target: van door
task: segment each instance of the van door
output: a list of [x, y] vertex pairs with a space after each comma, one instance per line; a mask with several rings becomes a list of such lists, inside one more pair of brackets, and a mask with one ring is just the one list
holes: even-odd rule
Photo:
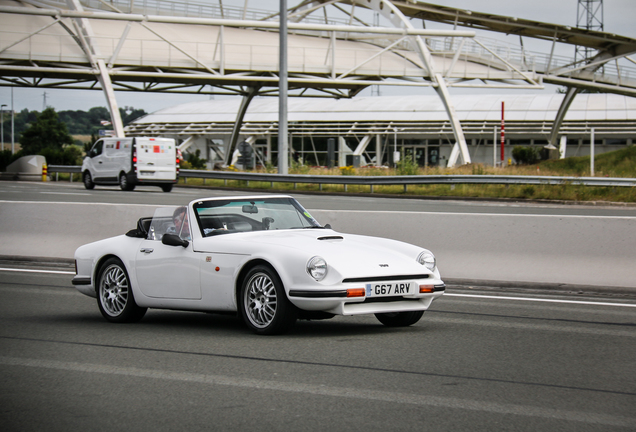
[[114, 179], [118, 180], [120, 173], [130, 173], [132, 166], [132, 138], [114, 138], [105, 140], [105, 149], [107, 170], [110, 172]]
[[141, 181], [152, 181], [156, 180], [163, 181], [172, 181], [176, 180], [176, 144], [174, 139], [162, 138], [135, 138], [135, 144], [137, 151], [137, 178]]
[[104, 140], [98, 140], [91, 149], [88, 154], [89, 158], [86, 162], [87, 166], [86, 167], [91, 174], [93, 180], [99, 180], [104, 177], [104, 157], [103, 152]]
[[120, 146], [120, 141], [116, 139], [104, 139], [104, 147], [102, 159], [102, 163], [104, 174], [110, 180], [116, 180], [118, 176], [119, 172], [117, 168], [116, 160], [118, 151]]

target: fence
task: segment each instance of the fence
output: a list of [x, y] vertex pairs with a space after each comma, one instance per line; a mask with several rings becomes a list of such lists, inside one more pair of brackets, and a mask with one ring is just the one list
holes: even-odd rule
[[[408, 185], [435, 184], [449, 184], [453, 185], [466, 184], [534, 185], [555, 185], [566, 184], [590, 186], [617, 187], [636, 187], [636, 178], [581, 177], [565, 176], [516, 176], [494, 175], [451, 175], [385, 176], [307, 175], [290, 174], [286, 175], [279, 174], [218, 171], [186, 170], [181, 169], [180, 175], [186, 183], [188, 178], [223, 180], [227, 186], [227, 181], [246, 181], [249, 187], [249, 182], [264, 182], [277, 183], [293, 183], [295, 190], [298, 184], [318, 184], [321, 191], [323, 185], [344, 185], [346, 191], [348, 185], [365, 185], [370, 187], [370, 192], [374, 193], [374, 186], [395, 185], [402, 185], [406, 192]], [[51, 165], [47, 167], [50, 174], [55, 173], [58, 181], [57, 173], [81, 173], [81, 166], [69, 166]]]

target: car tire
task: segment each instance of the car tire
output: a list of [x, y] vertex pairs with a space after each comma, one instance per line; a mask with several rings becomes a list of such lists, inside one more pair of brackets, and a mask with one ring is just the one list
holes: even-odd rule
[[86, 171], [83, 175], [83, 181], [84, 185], [87, 190], [91, 190], [95, 188], [95, 184], [92, 179], [90, 172]]
[[166, 185], [161, 185], [161, 190], [162, 188], [163, 192], [170, 192], [172, 190], [173, 186], [173, 184], [164, 184]]
[[375, 315], [378, 320], [383, 324], [388, 327], [403, 327], [412, 325], [416, 323], [420, 320], [424, 313], [424, 311], [410, 311], [408, 312], [382, 313], [376, 313]]
[[282, 283], [276, 272], [270, 266], [261, 265], [253, 267], [246, 275], [241, 286], [239, 302], [239, 311], [246, 325], [257, 334], [266, 335], [283, 334], [291, 328], [297, 319], [297, 310], [287, 297]]
[[125, 173], [122, 172], [119, 177], [119, 185], [122, 191], [130, 191], [134, 190], [135, 186], [128, 181], [128, 178]]
[[137, 322], [145, 315], [147, 308], [140, 307], [136, 304], [130, 283], [130, 279], [123, 263], [118, 258], [109, 258], [101, 267], [98, 273], [97, 282], [97, 302], [101, 313], [106, 320], [115, 323], [126, 323]]

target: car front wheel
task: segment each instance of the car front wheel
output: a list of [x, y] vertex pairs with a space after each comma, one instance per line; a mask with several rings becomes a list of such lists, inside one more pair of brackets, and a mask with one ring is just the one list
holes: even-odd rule
[[95, 185], [92, 179], [90, 172], [86, 171], [83, 176], [83, 182], [86, 189], [89, 190], [94, 189]]
[[98, 275], [97, 296], [97, 300], [100, 311], [106, 320], [116, 323], [122, 323], [137, 322], [143, 317], [148, 308], [141, 308], [136, 304], [130, 284], [130, 280], [126, 270], [123, 264], [119, 259], [111, 258], [104, 263], [100, 270]]
[[269, 267], [260, 265], [255, 267], [249, 271], [244, 280], [240, 294], [240, 312], [246, 324], [255, 332], [262, 335], [282, 334], [289, 330], [297, 319], [297, 311], [286, 296], [283, 285], [275, 271]]
[[388, 327], [403, 327], [412, 325], [416, 323], [420, 320], [424, 313], [424, 311], [411, 311], [409, 312], [381, 313], [376, 313], [375, 315], [378, 320], [383, 324]]

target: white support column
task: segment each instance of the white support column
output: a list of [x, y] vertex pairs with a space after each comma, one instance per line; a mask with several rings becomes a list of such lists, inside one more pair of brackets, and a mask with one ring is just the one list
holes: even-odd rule
[[[433, 58], [428, 48], [420, 36], [412, 36], [416, 46], [415, 50], [417, 51], [429, 74], [429, 77], [435, 86], [436, 91], [443, 103], [451, 124], [456, 142], [447, 166], [452, 167], [457, 163], [457, 158], [461, 154], [463, 164], [471, 163], [471, 161], [462, 127], [457, 116], [449, 95], [444, 77], [440, 73], [436, 73]], [[406, 29], [414, 29], [413, 25], [395, 5], [389, 0], [371, 0], [370, 4], [366, 6], [375, 10], [391, 21], [396, 27], [400, 27]]]
[[344, 137], [340, 136], [338, 138], [338, 165], [341, 167], [346, 166], [346, 157], [347, 155], [352, 153], [345, 140]]
[[549, 144], [556, 147], [556, 142], [559, 131], [566, 114], [570, 106], [574, 100], [576, 96], [580, 91], [580, 88], [570, 87], [567, 91], [559, 108], [557, 112], [557, 115], [554, 121], [549, 141]]
[[363, 154], [367, 147], [372, 137], [371, 135], [365, 135], [361, 141], [359, 143], [354, 152], [354, 156], [360, 156]]
[[178, 146], [178, 149], [182, 152], [183, 152], [189, 148], [190, 146], [194, 144], [195, 140], [195, 136], [191, 136], [193, 135], [190, 136]]
[[567, 136], [563, 135], [565, 136], [561, 136], [560, 140], [559, 153], [559, 157], [560, 159], [564, 159], [566, 157], [567, 141]]
[[107, 67], [103, 59], [98, 59], [97, 64], [100, 72], [99, 79], [100, 83], [105, 94], [108, 106], [111, 116], [112, 123], [115, 134], [118, 137], [125, 137], [123, 122], [120, 114], [119, 109], [110, 78]]
[[439, 74], [437, 74], [437, 86], [436, 90], [441, 99], [444, 104], [447, 114], [449, 117], [456, 141], [453, 147], [448, 163], [448, 167], [455, 167], [458, 158], [461, 154], [462, 164], [466, 164], [471, 163], [471, 160], [463, 130], [460, 123], [451, 100], [443, 77]]
[[[116, 137], [125, 137], [123, 123], [116, 99], [109, 73], [109, 69], [100, 55], [98, 47], [93, 44], [94, 34], [89, 21], [83, 18], [74, 19], [80, 46], [90, 61], [99, 72], [98, 79], [105, 95], [111, 117], [111, 121]], [[67, 0], [69, 9], [84, 12], [83, 7], [78, 0]]]

